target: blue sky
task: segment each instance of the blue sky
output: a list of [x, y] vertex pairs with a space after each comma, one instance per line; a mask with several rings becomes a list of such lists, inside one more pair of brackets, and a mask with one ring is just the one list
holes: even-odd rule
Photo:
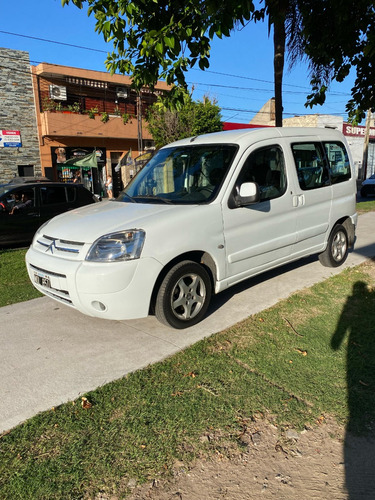
[[[96, 70], [105, 71], [104, 63], [107, 52], [112, 50], [112, 46], [104, 42], [102, 37], [94, 31], [95, 19], [87, 16], [87, 9], [80, 10], [73, 5], [62, 7], [60, 0], [15, 0], [11, 3], [7, 0], [0, 0], [0, 47], [29, 51], [31, 64], [45, 62]], [[268, 37], [267, 23], [250, 23], [247, 27], [232, 34], [230, 38], [214, 41], [212, 45], [209, 70], [203, 72], [198, 69], [191, 69], [186, 77], [190, 87], [194, 85], [193, 98], [197, 100], [206, 95], [217, 100], [222, 110], [222, 116], [225, 121], [247, 123], [269, 98], [273, 97], [273, 49], [272, 38]], [[353, 74], [341, 84], [336, 83], [332, 84], [325, 105], [315, 107], [311, 110], [303, 106], [309, 91], [309, 76], [307, 66], [302, 63], [290, 70], [286, 69], [284, 76], [284, 117], [315, 113], [340, 115], [346, 118], [345, 105], [350, 96], [350, 91], [354, 81]]]

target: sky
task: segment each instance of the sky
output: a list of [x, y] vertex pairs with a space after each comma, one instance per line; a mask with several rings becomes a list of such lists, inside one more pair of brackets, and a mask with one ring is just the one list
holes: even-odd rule
[[[42, 62], [71, 66], [92, 70], [105, 71], [106, 53], [112, 51], [112, 45], [104, 42], [103, 37], [95, 32], [95, 18], [87, 16], [87, 5], [81, 10], [73, 5], [62, 7], [60, 0], [0, 0], [0, 47], [11, 49], [28, 51], [31, 65], [36, 65]], [[206, 95], [212, 99], [216, 99], [221, 109], [223, 121], [248, 123], [256, 113], [273, 95], [273, 49], [272, 36], [268, 37], [268, 27], [266, 21], [255, 24], [251, 23], [241, 30], [235, 32], [228, 38], [214, 40], [212, 44], [209, 69], [203, 72], [199, 68], [189, 70], [186, 79], [191, 90], [193, 87], [193, 100], [200, 100]], [[325, 104], [311, 109], [303, 106], [310, 91], [307, 64], [301, 63], [289, 71], [287, 62], [284, 74], [283, 94], [284, 118], [308, 114], [330, 114], [346, 118], [345, 105], [349, 98], [354, 79], [353, 73], [342, 83], [333, 83], [329, 90]]]

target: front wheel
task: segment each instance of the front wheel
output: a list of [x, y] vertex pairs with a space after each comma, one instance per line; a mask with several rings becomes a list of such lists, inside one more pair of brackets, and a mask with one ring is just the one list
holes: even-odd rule
[[155, 315], [160, 322], [177, 329], [183, 329], [192, 326], [201, 321], [205, 314], [209, 305], [212, 293], [212, 287], [210, 278], [207, 272], [203, 266], [192, 261], [182, 261], [174, 266], [166, 275], [162, 282], [156, 297], [155, 310]]
[[343, 264], [347, 258], [348, 252], [348, 237], [346, 229], [341, 224], [337, 224], [333, 229], [329, 238], [326, 250], [319, 255], [320, 262], [327, 267], [337, 267]]

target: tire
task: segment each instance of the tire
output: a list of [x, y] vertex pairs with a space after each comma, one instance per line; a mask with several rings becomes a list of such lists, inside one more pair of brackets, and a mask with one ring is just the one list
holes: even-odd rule
[[165, 276], [157, 293], [155, 305], [155, 315], [160, 322], [176, 329], [182, 329], [190, 327], [196, 324], [202, 320], [206, 312], [209, 305], [212, 293], [212, 287], [211, 280], [209, 275], [203, 266], [192, 261], [182, 261], [174, 266]]
[[330, 235], [327, 246], [326, 250], [319, 255], [319, 259], [322, 265], [329, 267], [337, 267], [343, 264], [346, 260], [348, 253], [348, 247], [349, 247], [347, 231], [341, 224], [337, 224], [333, 229]]

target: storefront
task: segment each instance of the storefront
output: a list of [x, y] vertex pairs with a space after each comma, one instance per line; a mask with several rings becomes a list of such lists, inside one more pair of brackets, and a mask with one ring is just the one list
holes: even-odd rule
[[[51, 147], [51, 154], [53, 169], [56, 174], [54, 177], [59, 181], [67, 183], [79, 182], [84, 184], [85, 187], [95, 194], [103, 196], [105, 192], [105, 172], [106, 148], [100, 148], [86, 147], [82, 148], [76, 147]], [[96, 162], [82, 162], [81, 160], [94, 152], [95, 150]]]

